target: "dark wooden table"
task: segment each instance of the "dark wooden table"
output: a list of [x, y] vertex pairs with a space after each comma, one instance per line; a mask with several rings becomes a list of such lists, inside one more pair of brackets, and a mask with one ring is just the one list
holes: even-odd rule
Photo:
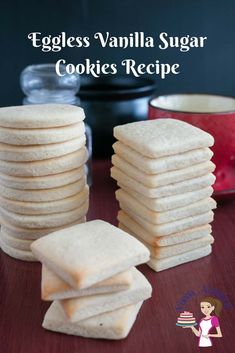
[[[40, 300], [40, 264], [35, 264], [17, 261], [0, 252], [0, 353], [7, 353], [112, 353], [193, 353], [199, 351], [198, 340], [192, 333], [190, 329], [182, 329], [175, 325], [179, 311], [186, 309], [192, 311], [198, 321], [202, 317], [199, 306], [201, 297], [206, 294], [214, 295], [223, 299], [224, 307], [220, 320], [223, 337], [219, 339], [213, 338], [213, 348], [204, 348], [205, 352], [235, 353], [235, 334], [233, 330], [235, 326], [235, 314], [233, 301], [235, 296], [235, 200], [228, 201], [219, 203], [213, 224], [213, 234], [216, 240], [213, 249], [213, 254], [203, 259], [158, 273], [154, 272], [145, 265], [139, 267], [151, 283], [153, 288], [153, 295], [151, 299], [145, 302], [128, 337], [121, 341], [111, 341], [87, 339], [59, 334], [44, 330], [41, 325], [45, 313], [49, 304]], [[90, 209], [88, 219], [100, 218], [115, 224], [118, 207], [114, 194], [115, 184], [109, 176], [110, 163], [96, 160], [93, 164], [93, 185], [91, 189]]]

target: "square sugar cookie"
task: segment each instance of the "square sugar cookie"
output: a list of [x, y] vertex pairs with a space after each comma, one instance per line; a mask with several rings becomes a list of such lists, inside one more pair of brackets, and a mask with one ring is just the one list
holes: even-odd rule
[[147, 246], [150, 251], [151, 257], [152, 258], [160, 259], [167, 258], [173, 256], [179, 255], [182, 253], [194, 250], [198, 248], [200, 248], [204, 246], [213, 244], [214, 240], [212, 236], [208, 234], [207, 236], [185, 242], [184, 243], [167, 246], [160, 247], [156, 246], [152, 246], [148, 244], [143, 240], [132, 232], [125, 226], [121, 223], [120, 222], [119, 227], [119, 228], [125, 231], [134, 236], [139, 240], [142, 241], [145, 246]]
[[149, 174], [153, 174], [166, 172], [170, 171], [189, 167], [189, 166], [198, 164], [211, 159], [214, 153], [208, 148], [201, 148], [178, 154], [170, 156], [166, 156], [159, 158], [152, 158], [146, 157], [141, 154], [130, 147], [119, 141], [118, 141], [113, 144], [114, 152], [120, 157], [140, 170], [145, 173]]
[[185, 152], [199, 148], [211, 147], [214, 143], [214, 138], [206, 132], [194, 126], [182, 121], [174, 119], [158, 119], [154, 120], [146, 120], [122, 125], [114, 127], [114, 137], [129, 146], [141, 154], [151, 158], [158, 158], [164, 156], [173, 155]]
[[113, 168], [120, 170], [127, 175], [132, 178], [150, 188], [155, 188], [166, 185], [179, 182], [201, 176], [214, 171], [215, 167], [214, 163], [210, 161], [203, 162], [196, 165], [185, 168], [158, 174], [148, 174], [141, 171], [137, 168], [124, 160], [117, 155], [112, 155], [112, 162], [114, 166]]
[[116, 197], [120, 204], [130, 209], [138, 216], [144, 219], [144, 220], [153, 224], [163, 224], [172, 222], [189, 217], [204, 213], [216, 208], [216, 202], [211, 198], [207, 198], [185, 206], [162, 212], [153, 211], [148, 208], [140, 203], [134, 198], [123, 190], [119, 188], [116, 192]]
[[130, 331], [134, 323], [143, 302], [136, 303], [131, 305], [120, 308], [119, 309], [95, 316], [85, 320], [74, 322], [70, 322], [66, 316], [60, 304], [56, 301], [54, 301], [49, 308], [46, 314], [42, 325], [45, 329], [70, 335], [82, 336], [83, 337], [101, 339], [114, 339], [112, 340], [122, 339], [126, 337]]
[[162, 212], [174, 209], [188, 205], [211, 196], [213, 192], [213, 188], [209, 186], [201, 189], [192, 191], [164, 197], [160, 198], [150, 198], [143, 195], [127, 187], [123, 186], [122, 185], [121, 189], [134, 198], [143, 205], [149, 209], [155, 211]]
[[130, 209], [124, 205], [121, 204], [121, 209], [139, 224], [147, 231], [157, 237], [160, 237], [177, 233], [196, 227], [202, 226], [212, 222], [214, 218], [214, 214], [213, 211], [206, 212], [201, 214], [177, 220], [177, 221], [161, 224], [154, 224], [147, 221], [141, 217], [137, 215]]
[[173, 182], [170, 184], [153, 188], [147, 186], [126, 174], [126, 173], [115, 167], [111, 167], [111, 177], [116, 180], [120, 187], [124, 186], [136, 191], [145, 196], [151, 198], [163, 197], [170, 196], [186, 192], [197, 190], [203, 187], [209, 186], [213, 184], [215, 180], [215, 176], [211, 173], [207, 173], [199, 177], [192, 177], [192, 179], [185, 180], [180, 182]]
[[150, 261], [146, 264], [150, 267], [157, 272], [164, 270], [192, 261], [199, 259], [206, 256], [210, 254], [212, 250], [212, 245], [208, 245], [203, 247], [174, 256], [163, 259], [150, 258]]
[[164, 236], [159, 237], [149, 231], [146, 230], [138, 223], [127, 214], [122, 211], [118, 211], [118, 221], [128, 228], [130, 234], [135, 234], [142, 239], [147, 243], [152, 246], [156, 246], [161, 247], [167, 246], [174, 245], [197, 239], [211, 234], [212, 228], [210, 224], [207, 224], [189, 229], [179, 232]]
[[119, 291], [129, 288], [133, 278], [131, 269], [118, 274], [87, 288], [79, 290], [76, 290], [47, 268], [46, 266], [42, 265], [41, 293], [41, 298], [44, 300], [54, 300], [85, 296]]
[[149, 257], [149, 250], [142, 244], [133, 237], [114, 226], [101, 220], [95, 220], [57, 231], [35, 241], [31, 246], [33, 254], [45, 265], [52, 271], [73, 287], [79, 289], [85, 288], [126, 270], [132, 267], [148, 261]]
[[40, 128], [40, 129], [64, 126], [77, 123], [84, 120], [85, 116], [83, 109], [79, 107], [73, 105], [65, 104], [34, 104], [32, 105], [14, 106], [8, 107], [4, 107], [0, 108], [0, 125], [1, 127], [25, 129], [33, 129]]
[[94, 295], [76, 298], [66, 299], [59, 301], [70, 321], [74, 322], [86, 319], [93, 316], [106, 312], [109, 312], [125, 306], [145, 300], [151, 297], [152, 289], [151, 285], [142, 273], [135, 268], [133, 268], [132, 271], [133, 276], [133, 280], [129, 288], [125, 290], [117, 292]]

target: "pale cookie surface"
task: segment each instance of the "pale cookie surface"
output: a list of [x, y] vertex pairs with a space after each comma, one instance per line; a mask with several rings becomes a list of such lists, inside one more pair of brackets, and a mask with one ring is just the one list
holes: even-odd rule
[[117, 139], [126, 144], [141, 154], [151, 158], [158, 158], [164, 156], [173, 155], [200, 148], [209, 147], [214, 144], [214, 140], [212, 136], [206, 132], [200, 129], [182, 121], [174, 119], [158, 119], [154, 120], [148, 120], [131, 123], [114, 127], [114, 135]]
[[25, 129], [20, 129], [0, 127], [0, 142], [7, 144], [24, 146], [28, 145], [42, 145], [62, 142], [83, 136], [85, 132], [85, 126], [83, 122], [79, 122], [79, 123], [71, 125], [60, 127], [44, 129], [31, 129], [33, 130]]
[[147, 246], [150, 251], [151, 257], [152, 258], [160, 259], [167, 258], [173, 256], [178, 255], [185, 252], [191, 251], [198, 248], [204, 247], [204, 246], [213, 244], [214, 240], [214, 238], [210, 235], [194, 240], [189, 241], [184, 243], [168, 246], [160, 247], [156, 246], [152, 246], [148, 244], [143, 240], [128, 229], [125, 225], [121, 224], [119, 224], [120, 229], [122, 229], [132, 235], [136, 237], [138, 240], [142, 241], [145, 246]]
[[133, 178], [139, 182], [150, 188], [153, 188], [179, 182], [201, 176], [214, 171], [215, 165], [210, 161], [204, 162], [187, 168], [156, 174], [147, 174], [141, 171], [116, 155], [112, 155], [112, 161], [113, 165], [124, 173]]
[[119, 141], [113, 144], [113, 149], [117, 155], [145, 173], [150, 174], [162, 173], [165, 172], [179, 169], [186, 168], [190, 166], [210, 160], [214, 153], [208, 148], [202, 148], [196, 149], [191, 151], [170, 156], [166, 156], [159, 158], [149, 158], [144, 156], [127, 145]]
[[0, 247], [4, 253], [5, 253], [11, 257], [24, 261], [26, 261], [33, 262], [38, 261], [34, 256], [31, 251], [29, 251], [17, 249], [6, 244], [1, 236], [1, 232], [0, 234]]
[[65, 155], [77, 151], [81, 148], [85, 146], [86, 139], [85, 135], [78, 138], [73, 139], [65, 142], [48, 144], [47, 145], [25, 146], [17, 146], [6, 144], [0, 143], [0, 159], [6, 161], [26, 162], [31, 161], [44, 160]]
[[135, 198], [139, 202], [146, 207], [151, 210], [161, 212], [185, 206], [211, 196], [213, 192], [213, 187], [208, 187], [195, 191], [187, 192], [171, 196], [168, 196], [160, 198], [150, 198], [146, 197], [135, 191], [127, 187], [123, 186], [121, 189]]
[[7, 174], [13, 176], [25, 177], [46, 176], [61, 173], [68, 171], [73, 170], [80, 167], [86, 163], [88, 155], [87, 149], [83, 147], [79, 150], [61, 157], [57, 157], [46, 160], [29, 162], [17, 162], [1, 161], [0, 168], [0, 173]]
[[118, 186], [122, 187], [123, 185], [138, 192], [146, 197], [153, 198], [170, 196], [186, 192], [197, 190], [203, 187], [209, 186], [213, 184], [215, 180], [215, 176], [211, 173], [207, 173], [200, 177], [194, 178], [180, 182], [162, 186], [161, 187], [151, 188], [146, 186], [142, 183], [130, 177], [119, 169], [115, 167], [111, 167], [111, 176], [118, 182]]
[[200, 248], [174, 256], [168, 258], [162, 259], [151, 258], [149, 262], [147, 263], [149, 267], [150, 267], [157, 272], [164, 270], [192, 261], [199, 259], [208, 255], [211, 253], [212, 249], [211, 245], [207, 245], [207, 246]]
[[88, 201], [85, 201], [80, 207], [66, 212], [60, 213], [56, 213], [45, 215], [27, 215], [19, 214], [8, 211], [4, 209], [1, 209], [1, 217], [11, 224], [17, 227], [23, 227], [32, 229], [35, 228], [55, 227], [61, 227], [72, 223], [84, 216], [85, 216], [88, 210]]
[[125, 290], [117, 292], [111, 293], [107, 293], [77, 298], [67, 299], [61, 300], [60, 303], [70, 321], [74, 322], [86, 319], [93, 316], [103, 313], [112, 311], [125, 306], [145, 300], [151, 297], [152, 288], [150, 284], [145, 277], [141, 272], [134, 268], [132, 269], [133, 276], [133, 280], [129, 288]]
[[9, 188], [20, 189], [20, 190], [47, 189], [55, 188], [74, 183], [86, 175], [84, 166], [83, 166], [64, 172], [52, 175], [33, 177], [24, 177], [8, 175], [0, 173], [0, 184]]
[[85, 288], [126, 270], [131, 267], [148, 261], [149, 257], [149, 250], [133, 237], [108, 223], [100, 220], [95, 220], [61, 230], [53, 233], [34, 242], [31, 246], [32, 251], [37, 258], [53, 272], [59, 276], [65, 281], [75, 288], [80, 289]]
[[134, 198], [129, 194], [127, 194], [124, 190], [120, 189], [116, 191], [116, 197], [119, 202], [127, 208], [132, 210], [136, 215], [142, 218], [148, 222], [155, 224], [163, 224], [172, 222], [189, 217], [204, 213], [216, 208], [216, 202], [211, 198], [207, 198], [185, 206], [166, 211], [162, 212], [153, 211], [141, 204]]
[[77, 290], [72, 287], [51, 271], [47, 267], [43, 265], [42, 266], [41, 291], [41, 298], [44, 300], [54, 300], [86, 296], [104, 293], [109, 293], [124, 290], [130, 287], [133, 279], [132, 269], [125, 271], [85, 289]]
[[101, 339], [111, 339], [116, 340], [125, 338], [130, 331], [136, 319], [138, 313], [143, 302], [136, 303], [107, 313], [101, 314], [83, 321], [74, 322], [70, 322], [67, 318], [63, 310], [58, 302], [54, 301], [49, 308], [44, 318], [42, 326], [46, 329], [71, 335], [81, 336], [83, 337]]
[[30, 248], [30, 244], [31, 246], [33, 240], [24, 240], [12, 237], [1, 231], [1, 237], [6, 245], [7, 245], [14, 248], [21, 250], [23, 250], [31, 252]]
[[1, 219], [1, 232], [9, 236], [14, 237], [19, 239], [30, 240], [35, 240], [39, 238], [48, 234], [64, 228], [67, 227], [86, 222], [86, 217], [81, 217], [81, 218], [74, 222], [65, 226], [46, 228], [47, 225], [45, 225], [45, 228], [31, 228], [33, 229], [18, 227], [14, 226], [5, 220]]
[[69, 211], [79, 207], [88, 199], [89, 195], [89, 189], [87, 185], [80, 191], [72, 196], [66, 197], [59, 200], [39, 202], [21, 201], [12, 200], [0, 197], [0, 203], [3, 208], [11, 212], [29, 215], [35, 214], [36, 215], [48, 214], [59, 213]]
[[145, 229], [150, 232], [156, 236], [162, 236], [169, 235], [175, 233], [184, 231], [191, 228], [201, 226], [212, 222], [214, 218], [214, 213], [211, 211], [197, 215], [178, 220], [173, 222], [161, 224], [154, 224], [147, 221], [137, 215], [132, 210], [128, 208], [121, 204], [121, 209], [126, 213], [138, 223]]
[[202, 226], [196, 227], [180, 232], [171, 234], [171, 235], [159, 237], [150, 232], [146, 230], [138, 223], [127, 214], [122, 211], [118, 211], [118, 221], [128, 228], [130, 230], [130, 234], [134, 233], [139, 237], [152, 246], [168, 246], [182, 243], [203, 237], [204, 237], [210, 234], [212, 230], [211, 225], [207, 224]]
[[86, 179], [84, 176], [83, 178], [71, 184], [65, 185], [57, 188], [53, 188], [44, 190], [24, 190], [8, 188], [4, 186], [0, 185], [0, 196], [8, 199], [17, 201], [34, 202], [44, 202], [51, 201], [60, 200], [67, 197], [72, 196], [78, 193], [85, 187], [86, 183]]
[[81, 121], [85, 118], [84, 112], [82, 108], [73, 105], [59, 104], [38, 104], [40, 105], [33, 104], [35, 105], [14, 106], [10, 107], [6, 107], [0, 108], [0, 127], [17, 128], [24, 129], [45, 128], [49, 128], [53, 127], [64, 126], [77, 123]]

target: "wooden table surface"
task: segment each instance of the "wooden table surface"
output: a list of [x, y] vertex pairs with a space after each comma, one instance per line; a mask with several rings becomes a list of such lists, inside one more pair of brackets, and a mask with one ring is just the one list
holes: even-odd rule
[[[175, 325], [178, 314], [184, 309], [192, 311], [198, 321], [202, 317], [199, 306], [201, 296], [209, 294], [222, 298], [225, 304], [220, 319], [223, 338], [213, 338], [213, 347], [204, 349], [206, 352], [235, 353], [235, 334], [233, 330], [235, 326], [234, 304], [235, 288], [235, 200], [230, 200], [218, 203], [213, 226], [213, 234], [215, 238], [215, 243], [213, 247], [213, 254], [205, 258], [158, 273], [151, 270], [146, 264], [138, 267], [146, 276], [154, 288], [152, 298], [145, 302], [129, 335], [126, 339], [119, 341], [94, 340], [54, 333], [44, 330], [41, 326], [42, 321], [49, 304], [40, 300], [40, 264], [23, 262], [12, 259], [0, 251], [0, 353], [6, 353], [116, 353], [193, 353], [199, 351], [197, 337], [193, 335], [190, 329], [182, 329]], [[110, 163], [96, 160], [93, 164], [93, 185], [91, 189], [90, 209], [88, 219], [100, 218], [115, 224], [118, 206], [114, 196], [115, 184], [109, 176]]]

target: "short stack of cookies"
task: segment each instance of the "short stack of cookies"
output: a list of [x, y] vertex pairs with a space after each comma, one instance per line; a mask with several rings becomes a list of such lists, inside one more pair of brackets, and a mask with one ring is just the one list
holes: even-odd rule
[[213, 154], [209, 147], [213, 146], [214, 140], [210, 134], [182, 121], [174, 119], [158, 119], [156, 120], [142, 121], [114, 127], [114, 135], [118, 140], [113, 146], [115, 153], [112, 157], [111, 175], [117, 182], [120, 189], [116, 191], [116, 197], [119, 202], [121, 209], [118, 214], [119, 227], [133, 235], [144, 243], [150, 250], [151, 258], [148, 264], [154, 271], [159, 271], [206, 256], [211, 253], [213, 240], [210, 223], [213, 219], [213, 210], [216, 206], [216, 202], [211, 197], [213, 190], [212, 185], [215, 180], [213, 173], [215, 166], [210, 160]]
[[46, 234], [69, 225], [84, 222], [88, 208], [89, 190], [86, 182], [85, 163], [87, 159], [87, 151], [85, 145], [85, 139], [84, 113], [82, 109], [74, 106], [58, 104], [47, 104], [43, 105], [35, 105], [0, 108], [0, 220], [1, 226], [0, 245], [3, 251], [13, 257], [23, 260], [31, 261], [35, 260], [30, 248], [31, 242]]
[[67, 228], [48, 235], [34, 242], [31, 246], [33, 253], [42, 263], [42, 273], [41, 292], [43, 300], [54, 300], [44, 317], [43, 328], [50, 330], [67, 334], [93, 338], [120, 339], [127, 336], [134, 322], [143, 302], [151, 296], [152, 288], [146, 278], [134, 267], [149, 260], [149, 250], [140, 242], [130, 235], [106, 222], [99, 220], [95, 220]]

